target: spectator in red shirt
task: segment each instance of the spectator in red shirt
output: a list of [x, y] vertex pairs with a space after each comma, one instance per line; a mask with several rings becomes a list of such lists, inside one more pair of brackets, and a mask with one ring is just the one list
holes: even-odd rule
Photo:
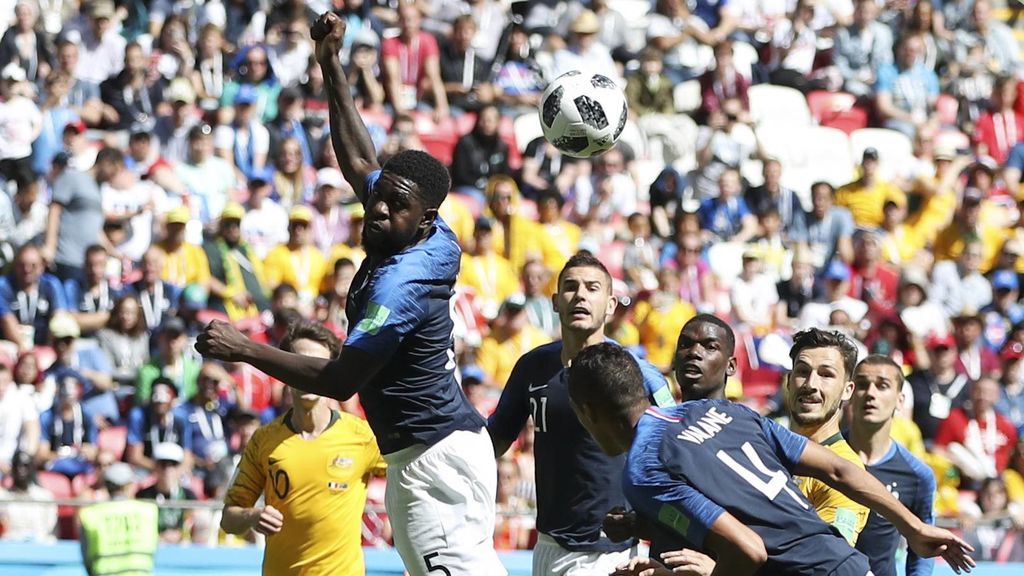
[[434, 117], [437, 122], [449, 115], [448, 103], [440, 72], [438, 44], [434, 36], [421, 30], [422, 16], [414, 3], [402, 3], [398, 9], [400, 30], [400, 36], [384, 40], [382, 47], [384, 84], [388, 94], [388, 100], [396, 114], [409, 112], [415, 109], [428, 93], [434, 104]]
[[974, 381], [986, 376], [999, 373], [1001, 366], [997, 355], [985, 345], [981, 337], [983, 329], [983, 318], [977, 311], [965, 311], [952, 318], [954, 330], [953, 330], [958, 356], [955, 366], [956, 373], [966, 375]]
[[1013, 109], [1017, 94], [1016, 78], [1012, 76], [1000, 76], [995, 81], [990, 98], [989, 110], [981, 115], [978, 120], [974, 136], [974, 142], [977, 154], [991, 156], [1000, 166], [1004, 163], [1011, 148], [1024, 137], [1024, 117]]
[[726, 100], [735, 99], [741, 103], [744, 113], [749, 112], [748, 90], [750, 82], [743, 74], [736, 70], [733, 59], [733, 41], [727, 40], [714, 47], [715, 67], [704, 73], [699, 79], [701, 90], [701, 105], [699, 118], [704, 119], [713, 112], [721, 110]]
[[897, 299], [899, 283], [899, 272], [884, 262], [881, 256], [881, 243], [879, 237], [875, 231], [860, 229], [853, 235], [854, 256], [848, 296], [868, 303], [870, 312], [877, 314], [884, 314], [894, 309]]
[[935, 452], [948, 458], [959, 468], [963, 479], [978, 482], [985, 479], [999, 476], [1006, 468], [1017, 441], [1017, 431], [1011, 422], [995, 410], [994, 406], [999, 397], [999, 383], [994, 379], [986, 376], [978, 380], [972, 385], [969, 394], [970, 408], [956, 408], [951, 411], [947, 419], [940, 425], [935, 438]]

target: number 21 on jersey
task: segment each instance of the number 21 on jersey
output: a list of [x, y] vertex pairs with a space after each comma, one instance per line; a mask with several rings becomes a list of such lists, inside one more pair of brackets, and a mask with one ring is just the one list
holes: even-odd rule
[[534, 426], [537, 432], [547, 432], [547, 418], [546, 420], [547, 404], [548, 398], [542, 395], [539, 399], [532, 397], [529, 398]]

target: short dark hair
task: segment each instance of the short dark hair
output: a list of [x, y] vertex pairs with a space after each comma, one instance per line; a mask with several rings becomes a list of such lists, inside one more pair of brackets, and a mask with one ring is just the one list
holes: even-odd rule
[[905, 379], [902, 367], [898, 364], [889, 356], [875, 353], [869, 355], [859, 362], [856, 367], [858, 369], [862, 366], [884, 366], [892, 368], [898, 376], [898, 389], [901, 390]]
[[342, 257], [335, 261], [333, 269], [333, 272], [336, 273], [343, 268], [347, 267], [356, 268], [355, 263], [351, 259]]
[[105, 162], [111, 162], [119, 165], [124, 164], [124, 156], [121, 150], [110, 146], [104, 146], [97, 154], [96, 159], [96, 163]]
[[336, 358], [341, 350], [341, 342], [336, 335], [320, 323], [307, 320], [301, 320], [290, 325], [287, 333], [279, 345], [279, 349], [289, 352], [294, 352], [294, 343], [299, 340], [309, 340], [322, 345], [328, 349], [331, 358]]
[[568, 389], [570, 397], [575, 404], [579, 405], [599, 402], [604, 405], [609, 406], [618, 412], [623, 413], [642, 403], [647, 396], [643, 383], [643, 376], [638, 363], [631, 353], [617, 344], [608, 342], [604, 342], [584, 348], [573, 361], [569, 369]]
[[735, 335], [729, 324], [720, 318], [712, 314], [702, 313], [695, 316], [685, 323], [682, 330], [686, 330], [686, 328], [692, 324], [703, 323], [709, 323], [721, 328], [724, 334], [723, 342], [727, 356], [733, 356], [735, 351]]
[[857, 362], [858, 349], [850, 338], [838, 331], [828, 331], [815, 328], [811, 328], [794, 334], [790, 357], [794, 362], [799, 354], [805, 349], [832, 348], [840, 352], [842, 357], [847, 380], [852, 378]]
[[812, 183], [809, 189], [813, 192], [816, 188], [821, 187], [825, 187], [830, 193], [833, 197], [835, 193], [835, 187], [830, 183], [826, 181], [817, 181]]
[[557, 281], [559, 287], [564, 276], [570, 269], [587, 267], [599, 269], [604, 275], [609, 285], [609, 291], [611, 288], [612, 278], [606, 266], [594, 255], [588, 251], [582, 250], [572, 256], [564, 265], [558, 276]]
[[551, 187], [542, 190], [537, 194], [536, 203], [539, 205], [549, 200], [555, 201], [560, 210], [565, 205], [565, 198], [557, 188]]
[[284, 295], [289, 294], [298, 296], [298, 292], [296, 288], [290, 283], [285, 282], [280, 284], [274, 288], [271, 294], [272, 299], [277, 299]]
[[92, 244], [87, 247], [84, 253], [86, 258], [87, 259], [94, 254], [99, 253], [106, 255], [108, 255], [107, 249], [101, 245], [97, 244]]
[[436, 209], [443, 203], [451, 187], [451, 181], [448, 171], [442, 163], [426, 152], [415, 150], [404, 150], [391, 157], [383, 166], [382, 170], [402, 177], [416, 184], [422, 199], [427, 208]]

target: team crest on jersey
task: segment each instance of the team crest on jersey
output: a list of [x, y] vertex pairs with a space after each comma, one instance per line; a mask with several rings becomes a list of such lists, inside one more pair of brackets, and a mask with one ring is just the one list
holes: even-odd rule
[[342, 470], [346, 470], [352, 467], [353, 463], [353, 459], [342, 455], [339, 455], [334, 458], [330, 464], [330, 468]]

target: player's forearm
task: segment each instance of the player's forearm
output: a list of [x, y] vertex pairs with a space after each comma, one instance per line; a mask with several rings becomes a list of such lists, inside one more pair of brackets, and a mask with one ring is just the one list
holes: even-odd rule
[[331, 138], [340, 167], [346, 179], [359, 195], [362, 191], [362, 180], [367, 173], [378, 168], [375, 149], [369, 134], [352, 99], [350, 86], [338, 56], [334, 54], [325, 62], [321, 62], [328, 96]]
[[258, 518], [259, 512], [253, 508], [246, 508], [238, 506], [225, 506], [222, 517], [220, 526], [226, 533], [233, 534], [243, 534], [249, 531], [253, 524], [253, 518]]
[[283, 351], [273, 347], [248, 341], [239, 355], [241, 360], [251, 365], [287, 385], [307, 392], [325, 396], [336, 397], [327, 390], [325, 379], [325, 369], [331, 361], [327, 359], [310, 357]]
[[839, 490], [857, 503], [861, 504], [882, 515], [888, 520], [904, 535], [911, 535], [922, 522], [913, 513], [892, 496], [889, 492], [874, 476], [850, 462], [838, 458], [830, 473], [819, 478], [827, 484]]

